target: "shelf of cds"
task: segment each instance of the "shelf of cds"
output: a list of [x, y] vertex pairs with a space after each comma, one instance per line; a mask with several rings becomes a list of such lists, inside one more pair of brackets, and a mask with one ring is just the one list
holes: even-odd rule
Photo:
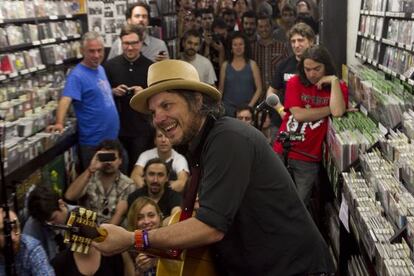
[[18, 1], [0, 0], [0, 117], [1, 153], [4, 160], [6, 176], [10, 176], [20, 168], [41, 155], [68, 136], [75, 132], [75, 121], [69, 120], [62, 135], [44, 132], [46, 127], [54, 122], [57, 105], [57, 100], [64, 85], [67, 69], [77, 63], [81, 57], [80, 44], [81, 35], [87, 30], [87, 20], [83, 0], [56, 0], [52, 1], [38, 0], [22, 0]]
[[17, 77], [44, 70], [53, 65], [68, 64], [73, 63], [81, 58], [80, 47], [80, 39], [87, 26], [87, 20], [81, 0], [61, 1], [47, 1], [43, 0], [27, 1], [10, 1], [0, 0], [0, 81], [6, 81]]
[[365, 62], [388, 74], [398, 78], [411, 85], [414, 85], [414, 7], [414, 1], [388, 0], [362, 0], [357, 42], [356, 57]]

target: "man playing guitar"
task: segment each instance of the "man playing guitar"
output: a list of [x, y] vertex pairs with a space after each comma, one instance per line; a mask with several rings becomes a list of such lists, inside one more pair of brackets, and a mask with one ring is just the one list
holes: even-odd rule
[[[235, 119], [224, 116], [220, 103], [221, 93], [214, 87], [199, 81], [196, 69], [186, 62], [174, 60], [166, 60], [151, 65], [148, 74], [148, 88], [137, 93], [130, 102], [132, 108], [143, 113], [151, 113], [154, 126], [162, 130], [174, 145], [188, 146], [188, 156], [192, 169], [191, 183], [187, 189], [192, 189], [198, 168], [201, 174], [198, 188], [199, 206], [194, 216], [174, 224], [154, 230], [129, 232], [118, 226], [106, 224], [101, 225], [108, 233], [104, 242], [92, 244], [105, 254], [115, 254], [126, 250], [134, 245], [138, 250], [165, 249], [181, 249], [194, 248], [211, 244], [218, 270], [225, 275], [325, 275], [333, 272], [333, 265], [328, 248], [298, 196], [293, 183], [282, 162], [269, 146], [264, 136], [257, 130]], [[187, 209], [184, 205], [183, 212]]]

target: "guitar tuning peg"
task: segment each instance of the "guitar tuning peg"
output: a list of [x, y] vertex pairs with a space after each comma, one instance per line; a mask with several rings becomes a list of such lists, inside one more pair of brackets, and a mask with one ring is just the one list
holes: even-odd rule
[[70, 249], [71, 251], [76, 252], [77, 246], [76, 242], [73, 242]]
[[79, 209], [79, 213], [81, 217], [84, 217], [86, 210], [85, 208], [81, 207]]
[[90, 219], [92, 215], [92, 211], [90, 210], [86, 210], [86, 218], [89, 220]]
[[78, 253], [83, 253], [84, 249], [83, 250], [83, 245], [84, 244], [80, 243], [77, 248], [76, 251]]
[[88, 254], [90, 247], [89, 245], [85, 245], [84, 249], [82, 253], [84, 254]]

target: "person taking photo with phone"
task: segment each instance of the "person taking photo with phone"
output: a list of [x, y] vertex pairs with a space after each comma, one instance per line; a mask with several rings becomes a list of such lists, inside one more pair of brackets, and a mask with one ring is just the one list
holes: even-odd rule
[[97, 212], [98, 216], [98, 223], [106, 222], [119, 225], [121, 223], [127, 210], [127, 196], [135, 190], [135, 186], [132, 180], [125, 175], [121, 173], [120, 168], [122, 161], [121, 153], [122, 152], [120, 143], [114, 140], [105, 140], [97, 147], [97, 151], [92, 159], [88, 168], [71, 183], [64, 196], [69, 201], [79, 201], [79, 205]]

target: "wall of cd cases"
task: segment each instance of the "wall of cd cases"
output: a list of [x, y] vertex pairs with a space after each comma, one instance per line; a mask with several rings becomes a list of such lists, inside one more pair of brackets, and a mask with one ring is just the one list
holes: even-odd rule
[[[79, 62], [81, 58], [80, 43], [82, 34], [87, 31], [87, 19], [83, 0], [0, 0], [0, 132], [2, 140], [2, 155], [4, 159], [6, 176], [8, 176], [41, 154], [60, 141], [61, 136], [45, 132], [45, 127], [54, 122], [54, 116], [57, 105], [57, 100], [64, 85], [67, 69]], [[75, 129], [75, 124], [68, 123], [64, 133], [73, 133]]]
[[362, 0], [356, 51], [356, 57], [374, 66], [388, 74], [398, 78], [414, 86], [414, 5], [414, 1], [408, 0]]
[[46, 69], [52, 65], [58, 65], [68, 63], [73, 63], [81, 58], [80, 47], [80, 40], [81, 36], [87, 29], [87, 18], [85, 13], [81, 13], [81, 5], [78, 0], [68, 1], [51, 1], [38, 0], [34, 1], [1, 1], [0, 14], [0, 82]]

